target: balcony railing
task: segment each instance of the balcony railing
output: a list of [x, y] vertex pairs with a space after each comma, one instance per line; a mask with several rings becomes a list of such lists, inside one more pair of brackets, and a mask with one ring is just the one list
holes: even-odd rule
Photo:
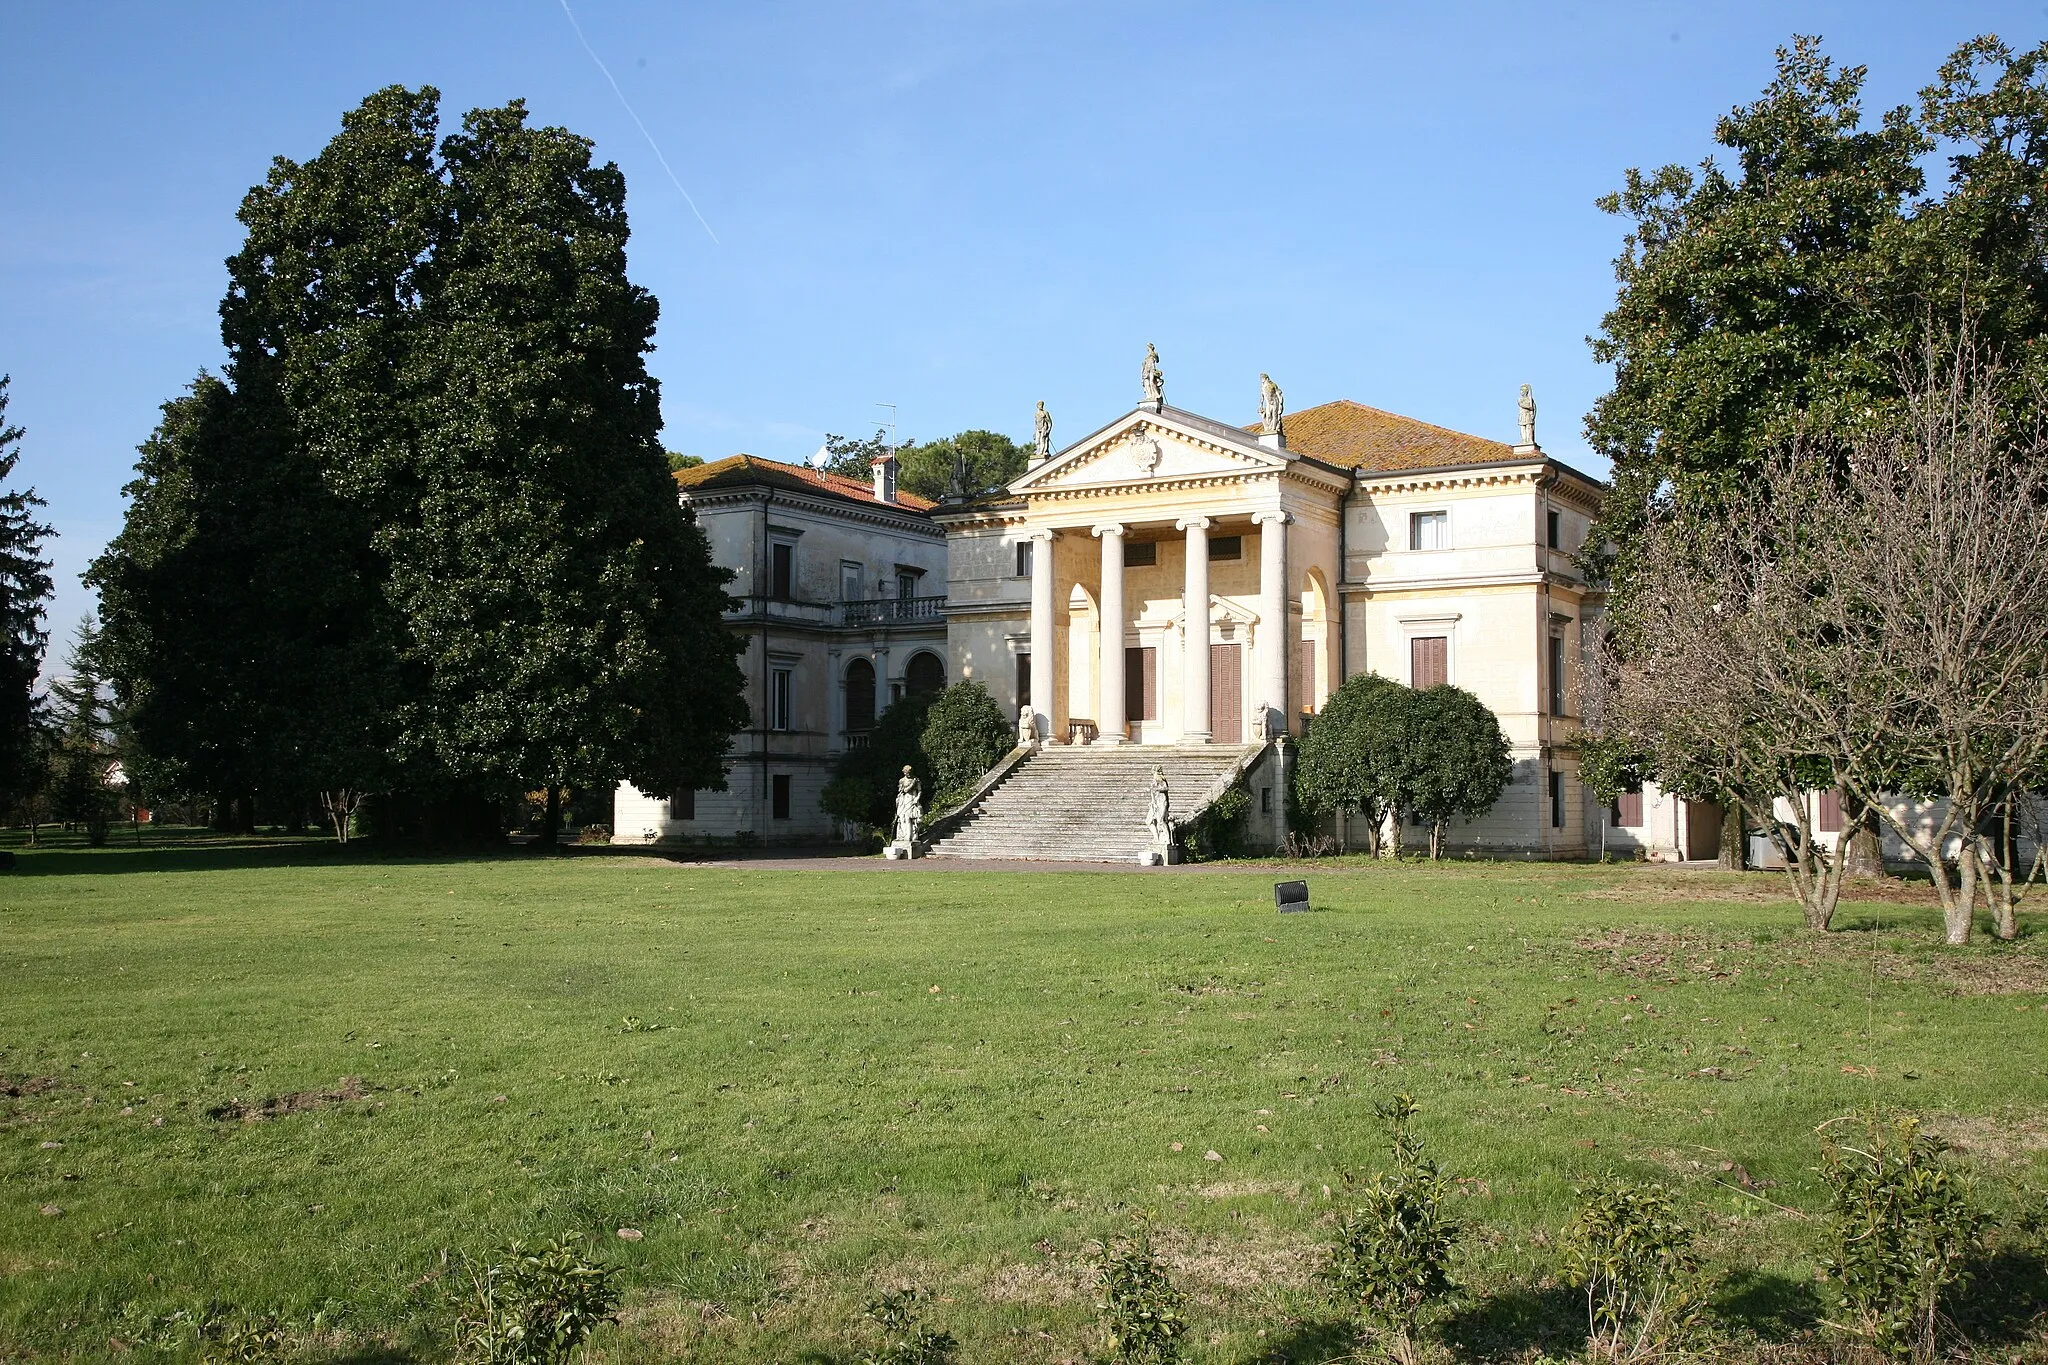
[[933, 595], [844, 602], [840, 604], [841, 624], [850, 627], [939, 620], [943, 615], [946, 595]]

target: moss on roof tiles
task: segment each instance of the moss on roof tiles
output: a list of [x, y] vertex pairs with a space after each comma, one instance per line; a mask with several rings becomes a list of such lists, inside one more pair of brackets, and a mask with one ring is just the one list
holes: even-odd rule
[[1462, 433], [1348, 400], [1338, 400], [1288, 414], [1284, 420], [1288, 450], [1343, 468], [1371, 471], [1391, 471], [1495, 463], [1514, 458], [1512, 445]]

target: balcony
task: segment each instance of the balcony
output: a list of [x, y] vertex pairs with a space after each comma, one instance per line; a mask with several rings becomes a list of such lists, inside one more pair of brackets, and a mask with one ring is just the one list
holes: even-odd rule
[[932, 622], [943, 619], [946, 595], [933, 595], [844, 602], [840, 603], [840, 623], [847, 627], [873, 626], [917, 622]]

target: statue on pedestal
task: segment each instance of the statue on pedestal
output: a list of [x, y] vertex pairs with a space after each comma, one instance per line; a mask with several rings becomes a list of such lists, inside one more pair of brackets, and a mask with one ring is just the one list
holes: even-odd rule
[[1170, 790], [1167, 778], [1162, 767], [1155, 766], [1153, 773], [1153, 786], [1146, 819], [1151, 840], [1154, 845], [1162, 847], [1170, 843], [1172, 836], [1172, 825], [1170, 809]]
[[1141, 380], [1144, 403], [1157, 407], [1163, 405], [1163, 375], [1155, 345], [1149, 342], [1141, 370]]
[[922, 822], [921, 787], [910, 766], [905, 765], [898, 783], [895, 811], [894, 834], [896, 844], [908, 846], [915, 844]]
[[1019, 708], [1017, 741], [1020, 747], [1035, 748], [1038, 740], [1035, 708], [1027, 703]]
[[1522, 384], [1519, 401], [1520, 445], [1531, 446], [1536, 445], [1535, 430], [1536, 406], [1530, 384]]
[[1261, 389], [1260, 415], [1264, 433], [1284, 444], [1284, 399], [1281, 388], [1264, 373], [1260, 374]]
[[1038, 400], [1034, 420], [1035, 451], [1032, 463], [1040, 463], [1049, 458], [1051, 451], [1052, 420], [1046, 408], [1043, 400]]

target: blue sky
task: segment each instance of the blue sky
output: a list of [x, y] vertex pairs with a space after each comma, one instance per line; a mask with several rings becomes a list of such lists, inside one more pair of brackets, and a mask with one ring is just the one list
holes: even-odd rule
[[275, 155], [312, 156], [362, 95], [389, 82], [439, 86], [448, 125], [469, 108], [524, 96], [537, 118], [588, 135], [629, 177], [634, 276], [662, 300], [657, 352], [669, 447], [712, 457], [739, 451], [802, 460], [831, 432], [868, 431], [894, 402], [902, 434], [926, 438], [980, 425], [1027, 437], [1034, 401], [1045, 399], [1065, 441], [1132, 405], [1144, 343], [1159, 344], [1172, 403], [1223, 419], [1254, 420], [1259, 371], [1271, 371], [1294, 409], [1344, 396], [1486, 436], [1513, 438], [1517, 385], [1534, 384], [1545, 448], [1596, 473], [1579, 422], [1607, 381], [1584, 344], [1609, 302], [1621, 225], [1593, 207], [1630, 166], [1700, 159], [1717, 116], [1760, 90], [1791, 33], [1821, 33], [1836, 60], [1870, 66], [1869, 110], [1910, 99], [1956, 42], [1989, 30], [2022, 47], [2048, 37], [2048, 7], [2038, 3], [1190, 4], [1149, 3], [697, 4], [572, 0], [578, 20], [717, 237], [707, 234], [576, 37], [560, 1], [114, 4], [13, 0], [0, 15], [0, 370], [13, 374], [11, 418], [28, 430], [22, 474], [42, 490], [58, 528], [58, 631], [91, 604], [76, 575], [120, 523], [122, 486], [160, 403], [220, 356], [216, 312], [239, 199]]

